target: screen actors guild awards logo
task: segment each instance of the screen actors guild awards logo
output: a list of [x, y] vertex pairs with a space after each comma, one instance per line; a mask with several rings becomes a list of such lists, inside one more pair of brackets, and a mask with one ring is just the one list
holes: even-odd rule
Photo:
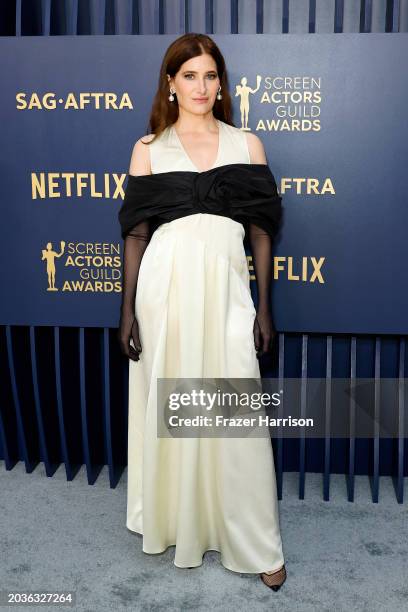
[[247, 131], [251, 131], [251, 127], [248, 127], [249, 111], [249, 95], [254, 94], [259, 90], [262, 78], [262, 75], [257, 75], [257, 82], [256, 89], [251, 88], [247, 84], [247, 77], [242, 77], [240, 84], [236, 86], [236, 90], [235, 97], [240, 96], [240, 106], [241, 126], [241, 130]]
[[58, 253], [52, 249], [52, 242], [47, 243], [46, 248], [42, 250], [42, 261], [45, 260], [47, 261], [47, 266], [48, 286], [47, 291], [58, 291], [58, 288], [55, 287], [55, 258], [59, 258], [63, 255], [65, 247], [65, 241], [60, 241], [60, 252]]

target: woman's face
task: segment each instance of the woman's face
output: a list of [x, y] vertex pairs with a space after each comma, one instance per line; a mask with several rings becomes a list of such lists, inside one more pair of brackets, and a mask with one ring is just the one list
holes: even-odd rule
[[197, 114], [205, 114], [212, 110], [220, 84], [216, 63], [210, 54], [204, 54], [193, 58], [183, 63], [174, 78], [170, 79], [168, 75], [169, 85], [169, 89], [175, 90], [179, 107], [190, 113]]

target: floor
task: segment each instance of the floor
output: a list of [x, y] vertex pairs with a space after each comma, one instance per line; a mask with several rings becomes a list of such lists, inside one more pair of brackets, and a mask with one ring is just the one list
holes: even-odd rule
[[[391, 478], [381, 476], [379, 504], [372, 504], [368, 477], [356, 476], [355, 502], [349, 503], [346, 497], [346, 481], [343, 475], [332, 475], [330, 503], [322, 501], [322, 478], [320, 474], [306, 474], [306, 499], [298, 500], [298, 473], [285, 473], [283, 499], [280, 503], [281, 530], [288, 577], [284, 585], [277, 594], [264, 586], [257, 575], [240, 574], [229, 571], [220, 564], [218, 552], [210, 551], [205, 554], [202, 566], [192, 569], [180, 569], [173, 565], [174, 547], [156, 556], [142, 552], [142, 536], [130, 532], [125, 525], [126, 499], [126, 471], [116, 489], [109, 489], [107, 467], [102, 471], [95, 485], [88, 486], [83, 466], [73, 481], [67, 483], [63, 465], [52, 478], [47, 478], [42, 463], [29, 475], [21, 462], [12, 470], [6, 472], [3, 461], [0, 470], [0, 543], [1, 547], [0, 580], [3, 590], [75, 591], [75, 605], [63, 608], [93, 612], [132, 610], [136, 611], [235, 610], [325, 611], [408, 612], [408, 504], [406, 492], [404, 504], [397, 504]], [[54, 611], [63, 606], [46, 604], [37, 609]], [[27, 610], [33, 607], [17, 605], [9, 609]]]

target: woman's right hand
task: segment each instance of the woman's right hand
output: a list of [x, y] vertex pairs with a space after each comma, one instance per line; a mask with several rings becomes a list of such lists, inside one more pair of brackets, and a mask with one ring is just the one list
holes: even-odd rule
[[[117, 335], [120, 346], [121, 352], [126, 356], [134, 361], [138, 361], [142, 349], [139, 334], [139, 328], [137, 320], [133, 312], [122, 312], [120, 318], [119, 326]], [[132, 340], [135, 348], [129, 342]]]

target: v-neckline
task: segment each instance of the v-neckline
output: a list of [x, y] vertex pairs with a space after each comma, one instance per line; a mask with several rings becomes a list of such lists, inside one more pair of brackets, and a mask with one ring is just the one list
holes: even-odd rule
[[195, 169], [196, 172], [200, 173], [207, 172], [214, 169], [219, 159], [221, 150], [222, 128], [222, 123], [220, 120], [216, 119], [219, 128], [218, 135], [218, 145], [216, 157], [214, 162], [211, 167], [205, 170], [199, 170], [190, 157], [180, 139], [174, 125], [171, 126], [176, 139], [178, 143], [181, 150], [187, 159]]

